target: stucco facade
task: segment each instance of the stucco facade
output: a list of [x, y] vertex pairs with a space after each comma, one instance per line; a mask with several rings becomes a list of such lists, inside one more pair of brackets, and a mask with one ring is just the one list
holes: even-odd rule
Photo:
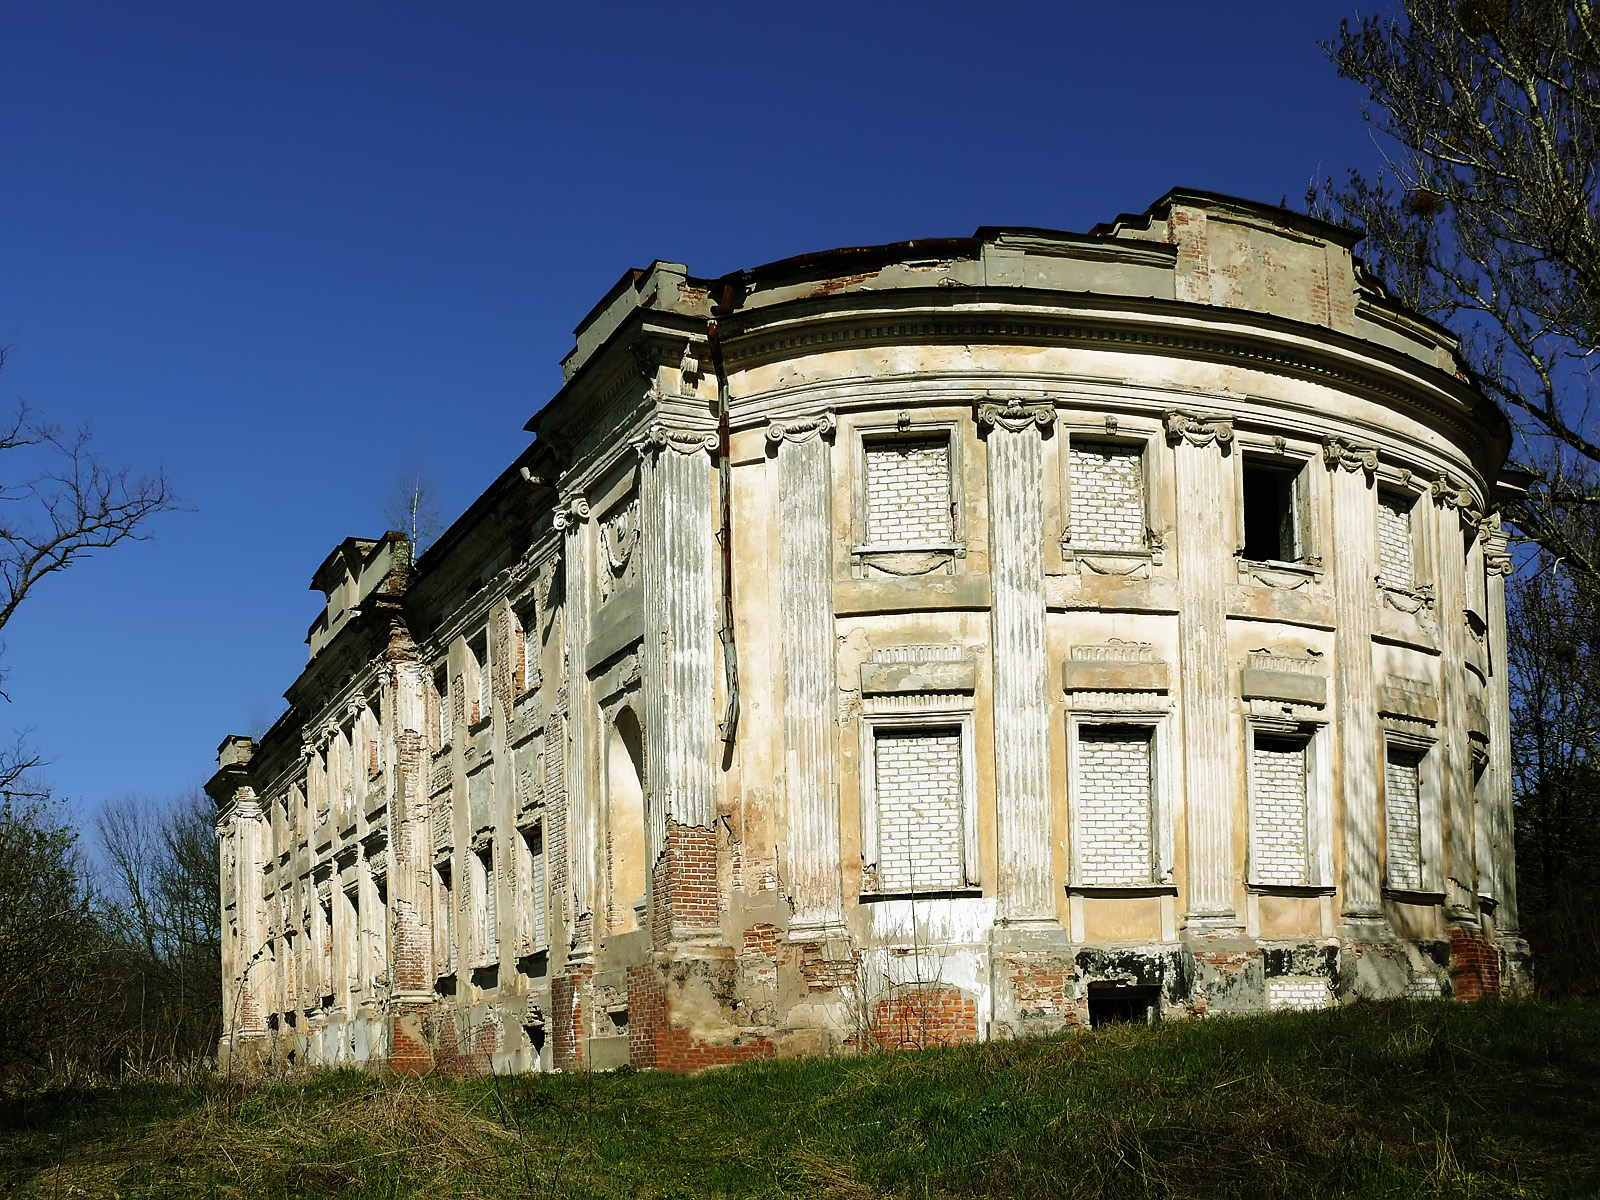
[[414, 566], [402, 537], [346, 541], [312, 581], [329, 598], [286, 713], [258, 743], [229, 737], [212, 783], [223, 848], [225, 1053], [295, 1063], [363, 1062], [405, 1069], [693, 1068], [761, 1056], [1028, 1035], [1115, 1016], [1200, 1014], [1337, 1003], [1352, 996], [1479, 996], [1523, 981], [1512, 852], [1504, 584], [1509, 561], [1496, 510], [1509, 427], [1466, 377], [1449, 334], [1397, 307], [1352, 255], [1354, 234], [1279, 209], [1181, 190], [1085, 235], [1022, 228], [802, 257], [709, 281], [667, 262], [627, 274], [579, 326], [561, 389], [527, 425], [537, 438]]

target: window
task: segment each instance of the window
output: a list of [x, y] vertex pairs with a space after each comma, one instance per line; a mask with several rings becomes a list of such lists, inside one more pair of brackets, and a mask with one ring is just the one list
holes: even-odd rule
[[1268, 885], [1297, 886], [1308, 883], [1308, 744], [1304, 738], [1257, 735], [1253, 738], [1251, 765], [1251, 881]]
[[433, 712], [435, 724], [434, 734], [437, 749], [442, 749], [450, 744], [452, 732], [451, 727], [451, 714], [448, 670], [446, 665], [440, 665], [433, 674]]
[[1147, 885], [1157, 881], [1157, 832], [1155, 826], [1155, 766], [1153, 726], [1137, 724], [1085, 724], [1077, 726], [1074, 817], [1078, 883], [1084, 886]]
[[491, 710], [490, 665], [488, 655], [487, 631], [483, 631], [468, 646], [468, 682], [469, 694], [472, 698], [472, 705], [468, 720], [469, 724], [476, 724], [490, 715]]
[[526, 608], [513, 611], [510, 628], [511, 632], [511, 654], [513, 665], [513, 691], [518, 697], [540, 685], [540, 675], [537, 657], [537, 644], [536, 609], [530, 603]]
[[1305, 492], [1309, 475], [1303, 465], [1286, 459], [1247, 456], [1242, 461], [1242, 484], [1243, 558], [1252, 561], [1300, 562], [1307, 557], [1307, 508]]
[[1418, 749], [1388, 745], [1386, 749], [1385, 776], [1387, 837], [1386, 842], [1386, 880], [1390, 888], [1415, 891], [1423, 889], [1422, 812], [1424, 753]]
[[434, 864], [434, 894], [433, 917], [435, 966], [436, 974], [442, 976], [453, 974], [457, 970], [455, 943], [453, 932], [452, 871], [449, 859]]
[[1413, 530], [1413, 498], [1397, 492], [1380, 491], [1378, 497], [1378, 546], [1381, 581], [1385, 586], [1406, 591], [1414, 590], [1417, 582]]
[[930, 438], [867, 442], [864, 447], [865, 473], [866, 542], [875, 549], [949, 545], [956, 539], [955, 508], [951, 493], [951, 457], [949, 436], [941, 435]]
[[526, 910], [523, 915], [521, 940], [524, 954], [547, 949], [546, 897], [545, 870], [542, 822], [537, 822], [519, 831], [515, 844], [520, 857], [519, 874]]
[[864, 893], [913, 893], [960, 891], [977, 886], [975, 787], [970, 713], [959, 713], [947, 722], [922, 716], [864, 716], [864, 734], [869, 754], [863, 810]]
[[1149, 547], [1143, 446], [1081, 440], [1073, 436], [1068, 447], [1070, 500], [1070, 544], [1076, 550], [1146, 551]]
[[473, 854], [479, 903], [478, 909], [482, 922], [480, 930], [481, 946], [480, 962], [490, 964], [498, 960], [497, 888], [495, 874], [495, 858], [493, 844], [488, 844]]

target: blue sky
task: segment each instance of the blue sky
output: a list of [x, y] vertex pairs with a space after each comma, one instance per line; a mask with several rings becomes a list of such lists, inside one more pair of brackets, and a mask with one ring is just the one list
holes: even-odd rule
[[152, 521], [150, 541], [120, 547], [44, 582], [3, 632], [10, 704], [0, 703], [0, 730], [27, 727], [70, 814], [130, 795], [168, 797], [204, 782], [222, 736], [269, 725], [305, 656], [304, 632], [321, 607], [309, 575], [341, 538], [381, 532], [384, 499], [402, 462], [419, 459], [437, 479], [448, 515], [458, 513], [527, 443], [521, 425], [554, 392], [573, 326], [627, 267], [671, 258], [706, 276], [827, 247], [969, 233], [985, 223], [1086, 229], [1181, 185], [1297, 204], [1311, 176], [1379, 162], [1353, 87], [1337, 79], [1319, 48], [1354, 4], [778, 4], [220, 3], [0, 0], [0, 342], [13, 347], [0, 387], [6, 409], [22, 398], [64, 425], [90, 421], [107, 456], [136, 467], [164, 466], [194, 510]]

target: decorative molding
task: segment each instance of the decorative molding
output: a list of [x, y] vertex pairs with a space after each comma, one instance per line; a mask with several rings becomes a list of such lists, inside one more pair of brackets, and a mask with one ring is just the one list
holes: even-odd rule
[[602, 601], [606, 600], [625, 583], [631, 575], [629, 568], [640, 541], [641, 533], [638, 499], [636, 495], [599, 523], [600, 544], [604, 563], [608, 569], [601, 572], [600, 585]]
[[658, 453], [665, 448], [686, 456], [705, 451], [715, 451], [718, 444], [718, 438], [715, 432], [668, 425], [656, 420], [643, 433], [630, 440], [630, 445], [643, 457]]
[[1483, 555], [1486, 573], [1490, 575], [1509, 576], [1514, 568], [1513, 559], [1509, 552], [1509, 535], [1503, 527], [1500, 513], [1487, 514], [1479, 521], [1478, 530], [1483, 543]]
[[1454, 480], [1446, 473], [1441, 473], [1429, 486], [1430, 493], [1442, 507], [1455, 508], [1460, 512], [1463, 520], [1477, 525], [1482, 518], [1482, 514], [1468, 485]]
[[1231, 444], [1235, 437], [1231, 417], [1215, 414], [1198, 414], [1182, 410], [1169, 410], [1163, 414], [1163, 424], [1169, 444], [1175, 445], [1180, 441], [1185, 441], [1194, 446], [1203, 447], [1215, 444], [1220, 448]]
[[824, 412], [815, 417], [791, 421], [773, 421], [768, 427], [766, 434], [767, 441], [775, 445], [785, 441], [798, 444], [806, 442], [818, 437], [832, 437], [838, 423], [831, 412]]
[[1032, 424], [1045, 431], [1055, 424], [1056, 416], [1054, 405], [1050, 403], [1028, 403], [1017, 397], [1003, 402], [991, 401], [981, 402], [977, 407], [977, 422], [981, 431], [998, 426], [1012, 432], [1023, 432]]
[[1380, 584], [1379, 589], [1384, 604], [1398, 611], [1409, 614], [1416, 614], [1425, 609], [1432, 612], [1436, 602], [1433, 585], [1421, 585], [1414, 589], [1402, 589]]
[[569, 527], [586, 522], [591, 514], [590, 506], [586, 498], [581, 493], [562, 498], [553, 514], [553, 525], [558, 530], [565, 530]]
[[1369, 477], [1375, 473], [1379, 465], [1378, 454], [1374, 447], [1358, 445], [1340, 437], [1326, 436], [1322, 443], [1324, 463], [1328, 470], [1364, 471]]

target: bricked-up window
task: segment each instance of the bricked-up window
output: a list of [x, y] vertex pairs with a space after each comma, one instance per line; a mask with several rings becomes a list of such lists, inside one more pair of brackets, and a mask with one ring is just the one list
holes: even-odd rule
[[1421, 890], [1423, 886], [1422, 855], [1422, 788], [1424, 753], [1414, 748], [1387, 745], [1385, 771], [1386, 859], [1386, 880], [1389, 887], [1401, 890]]
[[955, 539], [955, 507], [952, 495], [950, 443], [947, 434], [932, 437], [867, 442], [864, 447], [865, 476], [866, 542], [874, 548], [949, 546]]
[[514, 609], [511, 616], [510, 633], [511, 658], [513, 666], [513, 693], [519, 696], [537, 686], [538, 677], [537, 664], [532, 660], [536, 644], [535, 615], [534, 609], [530, 606], [522, 609]]
[[1378, 498], [1378, 544], [1380, 573], [1383, 584], [1392, 588], [1412, 590], [1416, 583], [1412, 498], [1397, 492], [1380, 491]]
[[471, 706], [468, 718], [469, 724], [475, 724], [489, 716], [491, 711], [490, 686], [490, 667], [487, 630], [468, 643], [468, 686]]
[[433, 930], [434, 940], [435, 969], [439, 977], [454, 974], [458, 968], [456, 957], [456, 941], [454, 933], [454, 910], [452, 900], [452, 869], [449, 859], [434, 864]]
[[1306, 544], [1308, 509], [1306, 498], [1309, 476], [1303, 464], [1277, 458], [1246, 455], [1242, 463], [1242, 494], [1243, 558], [1253, 561], [1299, 562], [1308, 555]]
[[1308, 883], [1307, 833], [1308, 823], [1308, 745], [1304, 738], [1275, 737], [1257, 734], [1253, 740], [1251, 769], [1252, 803], [1252, 846], [1251, 875], [1254, 882], [1271, 885], [1296, 886]]
[[1155, 880], [1156, 834], [1154, 826], [1154, 731], [1150, 726], [1126, 724], [1083, 724], [1078, 727], [1075, 804], [1078, 845], [1079, 882], [1087, 886], [1148, 885]]
[[448, 670], [447, 665], [440, 665], [433, 674], [434, 712], [436, 748], [441, 749], [450, 744], [452, 733]]
[[968, 883], [964, 853], [965, 797], [961, 728], [884, 729], [875, 734], [874, 757], [878, 832], [877, 887], [882, 892], [918, 892], [960, 889]]
[[1070, 545], [1075, 550], [1141, 551], [1148, 548], [1144, 451], [1141, 446], [1082, 440], [1074, 436], [1069, 445]]
[[524, 953], [540, 952], [548, 947], [545, 867], [542, 822], [535, 821], [532, 825], [519, 830], [515, 843], [519, 858], [519, 885], [523, 904], [521, 940]]
[[497, 897], [498, 888], [495, 873], [495, 855], [492, 843], [476, 851], [472, 856], [477, 894], [478, 911], [481, 921], [479, 962], [486, 964], [493, 963], [499, 959]]

